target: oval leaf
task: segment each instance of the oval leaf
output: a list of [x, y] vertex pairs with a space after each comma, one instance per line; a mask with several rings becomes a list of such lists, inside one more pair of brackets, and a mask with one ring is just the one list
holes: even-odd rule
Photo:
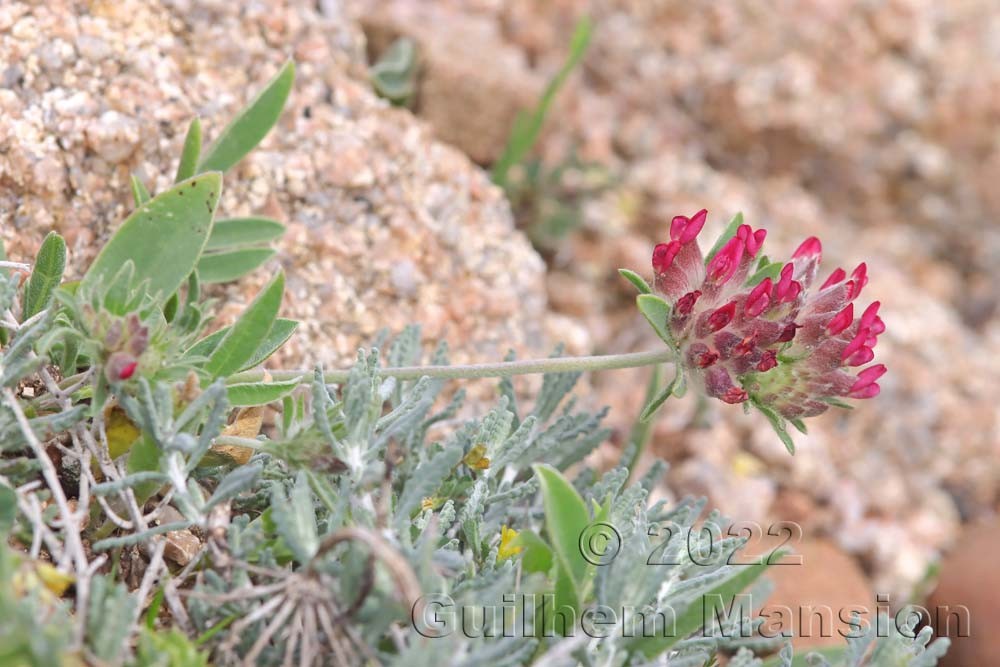
[[149, 293], [157, 297], [158, 303], [162, 303], [176, 291], [195, 267], [209, 235], [222, 184], [221, 173], [212, 172], [189, 179], [160, 194], [141, 206], [129, 216], [100, 252], [81, 281], [81, 285], [91, 287], [99, 281], [107, 286], [125, 262], [131, 260], [137, 269], [134, 278], [136, 284], [149, 280]]
[[257, 217], [245, 217], [219, 220], [215, 222], [205, 250], [214, 250], [249, 245], [265, 243], [281, 236], [285, 230], [284, 225], [272, 219]]
[[52, 298], [53, 291], [60, 283], [66, 265], [66, 245], [64, 239], [55, 232], [50, 232], [45, 238], [36, 257], [32, 272], [25, 288], [23, 306], [22, 321], [27, 319], [47, 308]]
[[209, 254], [202, 256], [197, 266], [199, 277], [203, 283], [220, 283], [234, 280], [254, 270], [274, 255], [276, 251], [270, 248], [253, 248], [220, 253]]
[[263, 405], [279, 400], [292, 393], [299, 384], [301, 378], [297, 378], [288, 381], [264, 383], [240, 383], [227, 386], [227, 397], [230, 405], [236, 407], [256, 406]]

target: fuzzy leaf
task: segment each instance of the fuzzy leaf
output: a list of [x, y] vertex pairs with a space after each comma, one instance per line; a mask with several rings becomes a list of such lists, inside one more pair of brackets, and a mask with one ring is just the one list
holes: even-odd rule
[[315, 511], [312, 494], [305, 472], [300, 472], [287, 500], [281, 489], [277, 487], [272, 495], [272, 516], [277, 530], [300, 564], [308, 563], [316, 553], [319, 543], [317, 532]]
[[272, 328], [282, 299], [284, 284], [284, 273], [280, 272], [258, 295], [224, 336], [205, 364], [204, 369], [212, 378], [228, 376], [236, 372], [252, 359], [261, 341], [265, 339]]
[[[674, 632], [666, 633], [653, 632], [646, 636], [638, 637], [629, 644], [632, 651], [637, 651], [648, 659], [654, 658], [669, 649], [681, 640], [693, 634], [705, 626], [711, 617], [706, 614], [706, 610], [718, 610], [720, 605], [728, 607], [736, 595], [748, 587], [761, 576], [768, 566], [765, 562], [746, 566], [726, 566], [731, 568], [730, 575], [710, 590], [693, 600], [684, 611], [678, 614], [673, 628]], [[778, 558], [785, 553], [779, 551]]]
[[652, 290], [644, 278], [635, 272], [628, 269], [620, 268], [619, 271], [620, 275], [630, 282], [641, 294], [651, 294]]
[[207, 254], [203, 255], [197, 265], [199, 276], [202, 282], [210, 284], [233, 281], [249, 273], [260, 266], [277, 252], [271, 248], [247, 248], [233, 251]]
[[247, 217], [216, 220], [206, 246], [206, 250], [213, 250], [264, 243], [280, 237], [285, 232], [285, 226], [279, 222], [271, 219], [258, 217]]
[[81, 281], [81, 287], [88, 286], [93, 287], [98, 281], [107, 285], [125, 263], [131, 260], [135, 267], [134, 282], [138, 284], [149, 280], [149, 293], [157, 297], [159, 303], [163, 303], [178, 289], [195, 267], [209, 235], [222, 184], [221, 174], [212, 172], [189, 179], [160, 194], [141, 206], [129, 216], [100, 252]]
[[570, 577], [574, 585], [578, 588], [583, 584], [589, 565], [580, 552], [580, 540], [590, 522], [590, 516], [583, 500], [570, 483], [554, 468], [545, 464], [537, 464], [532, 467], [540, 483], [545, 514], [545, 526], [556, 560]]
[[293, 85], [295, 68], [293, 62], [288, 61], [251, 103], [227, 126], [213, 144], [198, 166], [198, 172], [217, 171], [225, 172], [237, 163], [259, 143], [276, 123], [279, 118]]
[[462, 458], [462, 447], [456, 443], [440, 451], [431, 458], [417, 466], [416, 471], [408, 479], [401, 494], [395, 510], [396, 522], [398, 526], [408, 525], [411, 514], [419, 508], [423, 499], [432, 496], [442, 484], [451, 474]]
[[658, 296], [651, 294], [642, 294], [636, 297], [637, 307], [660, 338], [672, 348], [677, 348], [668, 328], [668, 323], [672, 307], [664, 300]]
[[296, 378], [288, 381], [274, 382], [239, 383], [227, 386], [227, 396], [229, 404], [234, 407], [265, 405], [274, 401], [279, 400], [292, 393], [299, 384], [301, 378]]
[[62, 237], [54, 232], [50, 232], [45, 238], [36, 257], [32, 272], [25, 288], [23, 306], [22, 321], [27, 319], [47, 308], [52, 298], [53, 290], [60, 284], [66, 263], [66, 244]]

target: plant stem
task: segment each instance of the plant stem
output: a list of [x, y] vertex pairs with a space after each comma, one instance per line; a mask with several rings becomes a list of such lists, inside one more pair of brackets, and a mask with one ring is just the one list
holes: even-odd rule
[[[674, 355], [668, 348], [623, 354], [575, 357], [561, 357], [480, 364], [441, 366], [411, 366], [379, 369], [379, 375], [386, 377], [392, 377], [402, 380], [415, 380], [425, 376], [433, 378], [457, 379], [493, 378], [529, 374], [569, 372], [581, 372], [640, 367], [675, 361]], [[285, 381], [313, 374], [308, 370], [272, 370], [267, 372], [273, 381]], [[227, 384], [263, 381], [264, 370], [251, 370], [227, 378]], [[324, 378], [328, 383], [341, 383], [348, 380], [350, 370], [325, 371]]]

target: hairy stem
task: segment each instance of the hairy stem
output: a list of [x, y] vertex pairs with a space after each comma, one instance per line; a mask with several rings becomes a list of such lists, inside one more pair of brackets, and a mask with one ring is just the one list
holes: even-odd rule
[[[640, 367], [675, 361], [674, 355], [668, 348], [623, 354], [574, 357], [561, 357], [480, 364], [437, 366], [411, 366], [379, 369], [379, 374], [385, 377], [392, 377], [402, 380], [415, 380], [425, 376], [433, 378], [461, 379], [493, 378], [529, 374], [568, 372], [581, 372]], [[249, 370], [226, 379], [229, 384], [262, 381], [264, 377], [264, 370]], [[270, 370], [269, 374], [274, 381], [282, 381], [312, 375], [310, 370]], [[349, 376], [350, 370], [325, 371], [324, 378], [329, 383], [343, 383]]]

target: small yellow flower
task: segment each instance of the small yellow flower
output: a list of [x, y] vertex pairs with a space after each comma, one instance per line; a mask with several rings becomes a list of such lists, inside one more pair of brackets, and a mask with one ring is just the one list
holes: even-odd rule
[[62, 572], [51, 565], [43, 562], [38, 562], [36, 565], [36, 573], [38, 577], [47, 589], [60, 598], [72, 584], [75, 583], [75, 577], [70, 574]]
[[505, 560], [521, 553], [523, 548], [521, 546], [513, 544], [518, 535], [517, 531], [506, 526], [502, 526], [501, 531], [501, 539], [498, 551], [498, 560]]
[[421, 502], [421, 510], [424, 511], [437, 509], [441, 504], [441, 499], [435, 496], [431, 496], [429, 497], [424, 497]]
[[476, 444], [462, 460], [469, 468], [482, 470], [490, 468], [490, 459], [485, 456], [487, 449], [485, 445], [481, 444]]

